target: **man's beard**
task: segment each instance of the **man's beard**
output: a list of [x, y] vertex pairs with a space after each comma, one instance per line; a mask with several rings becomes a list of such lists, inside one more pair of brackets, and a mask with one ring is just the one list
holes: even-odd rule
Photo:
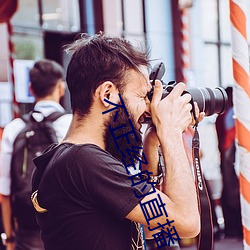
[[[136, 164], [137, 160], [136, 158], [141, 158], [141, 150], [137, 149], [142, 147], [142, 134], [138, 128], [137, 129], [138, 125], [133, 114], [130, 111], [127, 104], [124, 99], [123, 99], [127, 109], [129, 116], [128, 118], [124, 109], [119, 107], [111, 113], [109, 121], [105, 124], [106, 128], [104, 135], [104, 139], [106, 147], [105, 149], [113, 156], [117, 159], [122, 162], [123, 158], [127, 164], [130, 157], [126, 150], [135, 148], [132, 154], [130, 153], [134, 163]], [[109, 128], [114, 129], [123, 125], [127, 125], [123, 127], [113, 131], [114, 138]], [[116, 111], [119, 111], [115, 123], [114, 119], [116, 115]], [[134, 129], [134, 133], [129, 133]], [[129, 121], [130, 118], [132, 125], [132, 127]], [[114, 139], [120, 136], [122, 138]], [[128, 138], [130, 143], [128, 143], [127, 138]], [[128, 134], [126, 136], [122, 136], [122, 135]], [[117, 148], [116, 141], [118, 145]]]

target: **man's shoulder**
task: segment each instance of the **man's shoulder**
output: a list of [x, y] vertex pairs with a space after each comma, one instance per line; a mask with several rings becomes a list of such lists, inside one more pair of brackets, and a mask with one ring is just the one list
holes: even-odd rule
[[55, 121], [55, 122], [58, 121], [60, 122], [71, 121], [73, 116], [72, 115], [72, 114], [64, 112], [63, 114], [62, 112], [62, 115], [58, 117]]
[[43, 155], [39, 156], [35, 161], [36, 165], [38, 165], [42, 162], [47, 161], [56, 156], [56, 161], [53, 163], [59, 166], [65, 165], [66, 166], [71, 165], [70, 169], [80, 169], [80, 171], [89, 172], [93, 172], [106, 171], [103, 169], [111, 169], [109, 170], [115, 169], [123, 168], [122, 162], [120, 162], [109, 153], [98, 146], [94, 144], [74, 144], [65, 142], [60, 144], [56, 144], [50, 147], [45, 151]]
[[23, 119], [21, 118], [15, 118], [15, 119], [11, 121], [7, 124], [6, 125], [4, 129], [10, 129], [14, 127], [20, 127], [25, 126], [25, 123]]
[[75, 157], [76, 161], [76, 165], [80, 166], [81, 169], [84, 164], [86, 166], [83, 168], [88, 168], [90, 172], [102, 172], [107, 170], [111, 171], [115, 170], [115, 172], [124, 172], [124, 168], [123, 164], [114, 157], [108, 152], [105, 150], [94, 144], [85, 144], [81, 145], [78, 145], [79, 149], [76, 153]]
[[70, 155], [74, 154], [75, 159], [81, 161], [82, 161], [83, 158], [85, 161], [89, 158], [93, 159], [94, 160], [104, 156], [102, 155], [108, 155], [108, 153], [97, 146], [98, 145], [87, 143], [89, 144], [75, 144], [68, 142], [63, 142], [61, 143], [52, 145], [45, 150], [44, 154], [51, 154], [51, 151], [60, 153], [67, 157]]
[[13, 120], [7, 124], [4, 128], [3, 138], [4, 137], [12, 137], [14, 139], [25, 127], [25, 123], [22, 118], [17, 118]]
[[53, 169], [57, 169], [58, 167], [61, 169], [66, 167], [67, 171], [60, 171], [63, 175], [68, 171], [74, 171], [78, 169], [76, 173], [85, 172], [92, 172], [92, 171], [96, 172], [96, 170], [106, 164], [101, 163], [103, 162], [108, 162], [108, 160], [105, 160], [105, 151], [93, 144], [74, 144], [66, 142], [58, 144], [54, 144], [47, 148], [42, 155], [34, 159], [34, 162], [37, 167], [41, 169], [48, 165], [49, 162], [53, 163], [54, 166]]
[[73, 114], [64, 113], [56, 119], [53, 123], [55, 127], [59, 126], [62, 127], [60, 126], [66, 127], [68, 128], [71, 122], [73, 116], [71, 115]]
[[76, 161], [80, 163], [80, 165], [83, 163], [89, 162], [93, 165], [99, 165], [97, 166], [103, 165], [107, 165], [112, 164], [110, 165], [117, 164], [122, 165], [121, 163], [108, 152], [100, 147], [94, 144], [90, 143], [85, 143], [87, 144], [72, 144], [72, 148], [76, 155], [75, 157]]
[[78, 153], [86, 157], [90, 157], [94, 156], [94, 159], [98, 159], [106, 156], [107, 157], [112, 157], [109, 153], [98, 146], [94, 144], [88, 143], [86, 144], [78, 144], [74, 145], [78, 148]]

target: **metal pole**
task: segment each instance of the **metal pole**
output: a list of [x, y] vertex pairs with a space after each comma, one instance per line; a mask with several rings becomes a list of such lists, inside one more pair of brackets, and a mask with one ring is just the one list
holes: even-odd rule
[[82, 32], [85, 32], [89, 34], [94, 34], [95, 32], [95, 22], [94, 15], [95, 17], [94, 11], [94, 7], [93, 0], [79, 0], [80, 21], [80, 27]]
[[218, 41], [217, 43], [218, 63], [218, 70], [219, 86], [222, 86], [222, 77], [221, 70], [222, 72], [221, 67], [221, 42], [220, 25], [220, 5], [219, 0], [217, 0], [217, 37]]
[[43, 23], [43, 16], [42, 18], [43, 14], [42, 0], [38, 0], [38, 7], [39, 21], [39, 25], [42, 29]]

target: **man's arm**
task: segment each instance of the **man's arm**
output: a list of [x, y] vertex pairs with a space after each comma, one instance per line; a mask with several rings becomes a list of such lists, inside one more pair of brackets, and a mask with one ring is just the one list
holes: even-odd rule
[[[161, 216], [150, 221], [150, 228], [154, 228], [162, 224], [166, 224], [166, 218], [170, 221], [174, 220], [174, 226], [180, 237], [194, 237], [199, 233], [200, 227], [200, 219], [197, 200], [195, 184], [183, 144], [182, 134], [192, 122], [190, 111], [192, 107], [189, 103], [191, 97], [188, 95], [181, 96], [185, 86], [182, 84], [177, 85], [167, 97], [161, 100], [162, 87], [160, 82], [158, 82], [159, 85], [155, 87], [154, 94], [151, 104], [151, 113], [153, 122], [156, 128], [157, 136], [159, 140], [166, 168], [166, 180], [161, 193], [157, 188], [154, 193], [147, 195], [142, 199], [141, 203], [145, 203], [153, 199], [158, 199], [158, 194], [159, 194], [165, 207], [168, 216]], [[136, 221], [145, 225], [149, 226], [142, 211], [142, 208], [139, 203], [127, 216], [126, 218]], [[151, 145], [144, 149], [151, 151], [149, 155], [154, 155], [148, 159], [149, 167], [155, 165], [156, 147]]]
[[147, 160], [148, 164], [142, 164], [142, 171], [144, 170], [148, 170], [148, 172], [152, 172], [153, 177], [154, 176], [158, 175], [159, 152], [159, 150], [160, 143], [156, 133], [155, 127], [149, 125], [144, 134], [143, 143], [143, 151]]
[[[14, 231], [12, 225], [12, 210], [10, 196], [8, 196], [2, 195], [2, 216], [4, 231], [7, 237], [7, 238], [11, 238], [14, 234]], [[6, 242], [6, 250], [10, 250], [14, 249], [14, 242]]]
[[[10, 194], [11, 190], [10, 186], [11, 181], [10, 172], [11, 159], [13, 150], [13, 143], [18, 133], [22, 130], [25, 125], [21, 119], [16, 119], [11, 122], [5, 126], [3, 133], [1, 145], [0, 160], [0, 192], [2, 196], [2, 217], [4, 229], [5, 234], [8, 238], [12, 236], [14, 232], [12, 216], [12, 212]], [[13, 243], [7, 243], [7, 250], [11, 250], [15, 248]]]
[[[144, 171], [147, 170], [147, 171], [152, 173], [152, 176], [159, 176], [159, 172], [158, 165], [160, 160], [159, 155], [159, 148], [160, 144], [157, 136], [155, 128], [153, 125], [149, 125], [146, 130], [144, 134], [143, 145], [143, 151], [147, 160], [148, 164], [142, 164], [142, 169], [140, 170]], [[151, 231], [146, 227], [144, 227], [145, 234], [145, 238], [148, 239], [152, 239], [154, 234], [160, 231], [161, 230], [157, 230]], [[162, 186], [164, 185], [156, 185], [155, 188], [156, 188], [161, 191], [162, 191]]]

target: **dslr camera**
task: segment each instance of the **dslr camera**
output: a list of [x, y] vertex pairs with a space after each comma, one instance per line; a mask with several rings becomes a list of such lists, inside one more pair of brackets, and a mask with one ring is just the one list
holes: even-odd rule
[[[227, 109], [228, 101], [228, 97], [226, 91], [222, 88], [218, 87], [214, 89], [208, 88], [187, 88], [182, 94], [189, 93], [192, 97], [191, 101], [196, 102], [199, 108], [200, 112], [205, 112], [205, 115], [208, 116], [215, 114], [220, 114], [224, 113]], [[168, 95], [172, 90], [176, 84], [176, 82], [172, 81], [166, 84], [162, 81], [162, 78], [165, 72], [165, 67], [163, 62], [162, 62], [155, 65], [152, 70], [150, 74], [150, 79], [152, 86], [152, 90], [148, 93], [148, 97], [151, 102], [154, 89], [154, 84], [155, 80], [161, 80], [162, 84], [163, 84], [163, 90], [162, 99]]]

